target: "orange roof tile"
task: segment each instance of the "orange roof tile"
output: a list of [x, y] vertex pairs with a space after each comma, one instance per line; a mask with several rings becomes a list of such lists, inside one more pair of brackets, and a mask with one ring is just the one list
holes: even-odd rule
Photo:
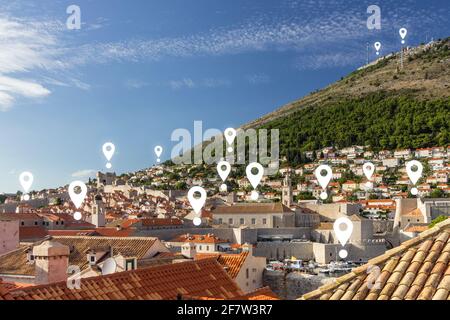
[[197, 234], [197, 235], [188, 234], [184, 234], [176, 237], [168, 242], [180, 242], [187, 243], [185, 242], [200, 243], [226, 243], [230, 241], [222, 239], [210, 234], [205, 235], [201, 235]]
[[415, 232], [419, 233], [427, 230], [428, 228], [428, 226], [424, 225], [413, 225], [408, 227], [403, 231], [408, 232]]
[[[71, 249], [69, 259], [69, 264], [79, 266], [81, 270], [88, 268], [89, 263], [86, 254], [87, 250], [100, 247], [105, 248], [112, 248], [114, 254], [120, 248], [128, 248], [137, 259], [147, 258], [146, 255], [150, 250], [159, 240], [152, 237], [109, 237], [87, 236], [54, 236], [50, 238], [59, 243], [69, 246]], [[3, 255], [0, 260], [0, 274], [28, 275], [32, 277], [35, 273], [35, 266], [27, 263], [27, 255], [26, 250], [41, 243], [41, 241], [28, 246], [23, 246], [18, 249]]]
[[217, 254], [197, 253], [195, 257], [196, 260], [214, 257], [221, 265], [225, 267], [229, 275], [234, 279], [237, 277], [249, 253], [248, 251], [244, 251], [239, 254]]
[[[368, 264], [364, 265], [320, 288], [302, 296], [301, 300], [445, 300], [450, 299], [450, 220], [448, 219], [422, 233], [417, 237], [407, 241], [378, 257], [371, 259]], [[373, 279], [370, 270], [375, 266], [380, 270], [377, 279]], [[377, 283], [379, 286], [371, 286]]]
[[242, 296], [242, 292], [237, 285], [224, 270], [222, 266], [214, 259], [203, 259], [203, 260], [164, 265], [117, 273], [111, 275], [94, 277], [81, 280], [81, 289], [68, 290], [66, 282], [62, 282], [13, 290], [8, 293], [0, 292], [0, 296], [10, 300], [173, 300], [184, 296], [197, 296], [222, 299], [227, 299]]
[[264, 287], [256, 290], [252, 292], [239, 296], [227, 299], [222, 299], [207, 297], [202, 297], [184, 296], [183, 299], [186, 300], [280, 300], [278, 296], [268, 287]]
[[20, 226], [19, 229], [19, 238], [21, 242], [24, 241], [35, 241], [43, 238], [47, 236], [48, 234], [47, 230], [43, 227], [39, 226]]
[[415, 209], [403, 215], [410, 216], [423, 216], [422, 211], [418, 208]]

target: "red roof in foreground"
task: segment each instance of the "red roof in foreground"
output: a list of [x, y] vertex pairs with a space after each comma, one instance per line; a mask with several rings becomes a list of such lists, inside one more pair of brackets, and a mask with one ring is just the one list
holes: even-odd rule
[[280, 300], [280, 298], [268, 287], [263, 287], [251, 292], [250, 292], [241, 296], [236, 297], [227, 299], [222, 299], [206, 297], [196, 297], [184, 296], [183, 299], [186, 300]]
[[66, 282], [35, 286], [13, 290], [8, 292], [0, 285], [0, 299], [17, 300], [174, 300], [185, 295], [221, 299], [229, 299], [242, 296], [243, 293], [218, 262], [214, 259], [204, 259], [197, 261], [193, 261], [159, 266], [117, 273], [111, 275], [94, 277], [81, 280], [81, 289], [77, 290], [68, 289]]

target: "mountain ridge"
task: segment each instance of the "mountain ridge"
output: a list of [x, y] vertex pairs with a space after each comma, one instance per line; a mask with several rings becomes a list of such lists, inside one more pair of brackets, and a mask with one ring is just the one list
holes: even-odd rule
[[450, 38], [405, 50], [403, 59], [404, 69], [400, 65], [400, 52], [392, 53], [356, 70], [340, 80], [290, 103], [284, 105], [272, 112], [250, 122], [242, 126], [243, 129], [258, 128], [280, 117], [285, 117], [306, 107], [332, 103], [348, 97], [358, 98], [364, 95], [383, 90], [388, 92], [395, 96], [400, 96], [406, 93], [420, 101], [428, 98], [437, 97], [446, 98], [450, 97], [450, 90], [449, 86], [450, 80]]

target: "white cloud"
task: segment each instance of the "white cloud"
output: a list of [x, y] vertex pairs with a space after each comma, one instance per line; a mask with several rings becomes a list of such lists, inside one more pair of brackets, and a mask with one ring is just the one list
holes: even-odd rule
[[29, 98], [39, 98], [44, 97], [50, 94], [50, 91], [41, 85], [30, 81], [26, 81], [9, 77], [0, 76], [0, 110], [5, 111], [9, 109], [12, 105], [15, 100], [14, 96], [21, 96]]
[[52, 92], [34, 80], [21, 79], [14, 75], [17, 73], [26, 73], [35, 70], [47, 70], [57, 68], [63, 65], [56, 57], [57, 41], [55, 35], [59, 27], [58, 23], [46, 22], [26, 21], [22, 19], [17, 19], [2, 15], [0, 21], [0, 110], [5, 111], [10, 109], [18, 98], [39, 98], [47, 96]]
[[192, 79], [188, 78], [183, 78], [185, 79], [177, 80], [173, 80], [169, 81], [169, 85], [172, 89], [177, 90], [175, 89], [187, 88], [191, 89], [195, 87], [196, 87], [196, 85]]
[[148, 86], [150, 84], [147, 82], [136, 79], [129, 79], [125, 81], [125, 85], [127, 88], [138, 89]]
[[252, 75], [248, 75], [244, 78], [246, 78], [247, 82], [253, 85], [261, 84], [265, 84], [270, 82], [270, 76], [269, 76], [266, 74], [250, 74]]
[[[0, 92], [0, 110], [8, 110], [21, 98], [33, 99], [48, 96], [52, 92], [43, 85], [75, 87], [84, 90], [89, 90], [91, 86], [79, 79], [67, 75], [61, 80], [62, 71], [81, 65], [126, 61], [139, 62], [147, 60], [153, 61], [173, 57], [177, 58], [228, 55], [250, 52], [279, 51], [288, 50], [298, 52], [299, 56], [296, 67], [300, 69], [315, 69], [353, 64], [352, 57], [356, 56], [351, 45], [365, 43], [370, 36], [366, 27], [367, 14], [364, 7], [355, 6], [353, 2], [309, 0], [280, 2], [280, 10], [276, 12], [260, 12], [239, 24], [210, 29], [200, 33], [154, 39], [125, 39], [121, 41], [102, 43], [69, 43], [73, 38], [66, 32], [65, 21], [59, 17], [54, 20], [19, 19], [5, 13], [0, 14], [0, 77], [4, 78]], [[441, 24], [447, 17], [441, 10], [427, 9], [418, 9], [412, 6], [404, 5], [393, 13], [385, 11], [383, 15], [382, 34], [391, 35], [400, 24], [409, 28], [413, 26], [417, 30], [425, 30], [437, 22]], [[195, 80], [188, 78], [170, 81], [167, 85], [174, 89], [189, 88], [230, 86], [231, 82], [225, 79], [211, 79]], [[80, 32], [93, 32], [112, 23], [102, 17], [88, 24], [83, 24], [87, 29]], [[271, 80], [257, 75], [250, 76], [246, 79], [251, 84], [266, 83]], [[2, 12], [20, 12], [20, 3], [13, 4], [5, 3]], [[145, 82], [131, 81], [125, 84], [131, 88], [139, 88], [149, 85]], [[34, 80], [25, 79], [24, 74], [33, 73]], [[390, 43], [383, 43], [383, 48], [389, 48]], [[298, 15], [292, 14], [293, 9], [299, 11]], [[57, 71], [60, 79], [53, 79]], [[360, 51], [358, 47], [357, 51], [359, 62]], [[413, 2], [405, 0], [407, 5]], [[77, 37], [78, 41], [84, 37]]]
[[88, 177], [94, 176], [96, 173], [96, 171], [91, 169], [83, 169], [85, 170], [80, 170], [73, 173], [72, 174], [71, 176], [75, 178], [79, 178]]
[[199, 80], [194, 80], [190, 78], [185, 78], [178, 80], [172, 80], [168, 82], [169, 87], [170, 87], [174, 90], [182, 89], [207, 88], [212, 88], [227, 87], [231, 85], [231, 81], [226, 79], [216, 78], [207, 78]]

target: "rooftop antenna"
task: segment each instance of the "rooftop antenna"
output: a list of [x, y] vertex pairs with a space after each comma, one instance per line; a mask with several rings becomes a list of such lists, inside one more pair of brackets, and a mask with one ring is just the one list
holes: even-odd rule
[[401, 69], [403, 69], [403, 44], [401, 47]]
[[369, 43], [368, 42], [366, 43], [367, 47], [367, 57], [366, 62], [367, 60], [366, 65], [370, 64], [369, 63]]

